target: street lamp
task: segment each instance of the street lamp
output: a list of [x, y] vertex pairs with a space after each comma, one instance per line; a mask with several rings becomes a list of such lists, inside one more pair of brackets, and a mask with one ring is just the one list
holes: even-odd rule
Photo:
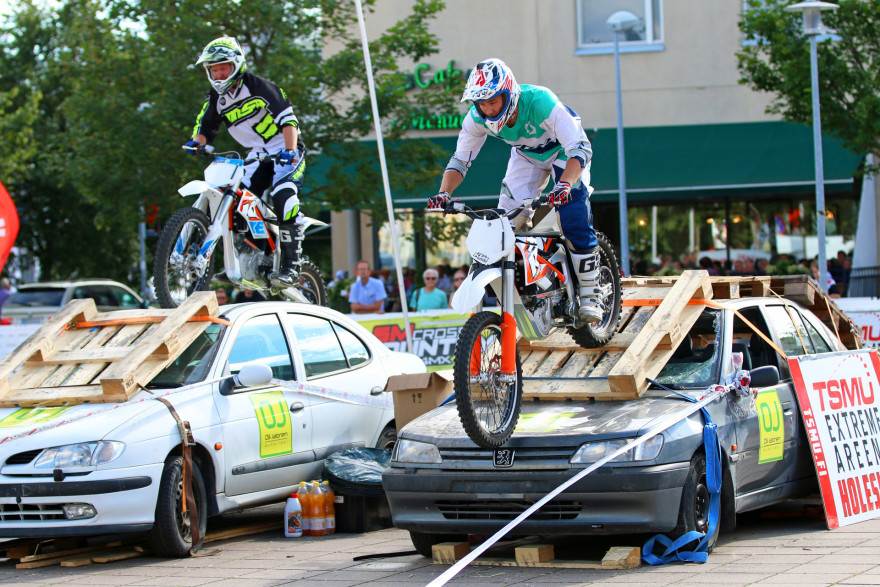
[[821, 12], [827, 10], [834, 10], [838, 8], [837, 4], [815, 0], [808, 0], [785, 7], [785, 10], [791, 12], [801, 12], [803, 20], [803, 33], [809, 37], [810, 49], [811, 83], [814, 153], [816, 192], [816, 202], [819, 278], [819, 286], [823, 292], [828, 292], [826, 251], [825, 201], [824, 188], [824, 178], [820, 108], [818, 82], [817, 36], [829, 32], [822, 23]]
[[628, 230], [625, 167], [621, 83], [619, 48], [619, 35], [634, 28], [640, 24], [638, 17], [628, 11], [618, 11], [611, 15], [606, 22], [609, 29], [613, 32], [616, 80], [617, 120], [617, 138], [619, 185], [619, 205], [621, 244], [621, 267], [625, 275], [630, 275]]

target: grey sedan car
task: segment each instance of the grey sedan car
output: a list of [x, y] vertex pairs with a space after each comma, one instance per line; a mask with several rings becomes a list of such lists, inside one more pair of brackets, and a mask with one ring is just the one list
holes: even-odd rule
[[[544, 496], [582, 470], [691, 404], [668, 389], [655, 385], [636, 401], [524, 401], [519, 426], [507, 445], [494, 451], [479, 448], [465, 435], [453, 403], [444, 405], [412, 421], [401, 432], [383, 482], [396, 526], [410, 531], [415, 548], [425, 556], [431, 556], [431, 546], [441, 541], [460, 540], [468, 534], [494, 533]], [[736, 372], [735, 360], [742, 356], [742, 369], [750, 371], [753, 393], [741, 396], [731, 391], [707, 406], [717, 429], [723, 455], [720, 528], [735, 528], [736, 514], [818, 490], [815, 471], [798, 409], [796, 393], [786, 362], [739, 317], [744, 317], [773, 340], [789, 356], [846, 350], [832, 332], [812, 313], [795, 303], [776, 298], [751, 298], [723, 302], [728, 309], [706, 308], [655, 381], [665, 387], [699, 399], [710, 386], [727, 383]], [[513, 533], [534, 535], [664, 533], [674, 537], [692, 530], [707, 532], [709, 494], [706, 483], [702, 417], [699, 410], [660, 434], [581, 479], [520, 524]], [[779, 454], [760, 454], [762, 436], [755, 407], [756, 401], [771, 397], [784, 422]], [[717, 540], [718, 527], [709, 544]]]

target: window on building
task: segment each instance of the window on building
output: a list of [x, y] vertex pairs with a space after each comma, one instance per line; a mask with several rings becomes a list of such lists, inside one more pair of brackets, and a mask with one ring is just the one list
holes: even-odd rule
[[620, 40], [620, 52], [654, 51], [663, 49], [662, 0], [577, 0], [578, 47], [576, 53], [580, 55], [613, 53], [614, 38], [606, 23], [611, 15], [619, 11], [629, 11], [640, 19], [639, 26], [622, 34]]

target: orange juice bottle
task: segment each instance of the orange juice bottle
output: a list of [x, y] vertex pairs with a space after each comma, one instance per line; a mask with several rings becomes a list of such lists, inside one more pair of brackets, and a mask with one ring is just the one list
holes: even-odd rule
[[310, 506], [312, 500], [311, 489], [305, 482], [300, 482], [297, 494], [302, 508], [302, 531], [304, 536], [311, 536], [312, 532], [311, 528], [312, 524], [312, 512]]
[[322, 483], [322, 488], [324, 491], [324, 499], [325, 527], [326, 534], [335, 534], [335, 495], [327, 480]]
[[322, 536], [326, 534], [325, 525], [325, 518], [323, 502], [323, 497], [320, 485], [316, 480], [311, 483], [309, 509], [312, 515], [311, 522], [311, 536]]

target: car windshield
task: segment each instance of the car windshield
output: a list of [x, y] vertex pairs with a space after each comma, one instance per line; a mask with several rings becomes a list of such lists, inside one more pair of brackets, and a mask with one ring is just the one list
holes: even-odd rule
[[704, 389], [718, 382], [719, 376], [721, 348], [718, 343], [721, 339], [720, 331], [721, 325], [721, 310], [706, 308], [667, 363], [656, 378], [657, 382], [674, 389]]
[[22, 307], [57, 306], [61, 305], [65, 289], [57, 287], [43, 287], [41, 288], [29, 288], [20, 290], [12, 294], [6, 303], [7, 308], [15, 306]]
[[178, 387], [198, 382], [205, 379], [219, 347], [223, 332], [226, 327], [218, 324], [210, 324], [207, 329], [170, 364], [152, 379], [148, 387], [156, 388], [161, 387]]

